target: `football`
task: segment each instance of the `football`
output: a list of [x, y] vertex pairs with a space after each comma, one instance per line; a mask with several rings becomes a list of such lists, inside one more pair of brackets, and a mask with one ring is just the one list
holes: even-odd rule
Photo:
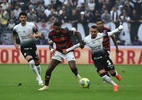
[[81, 87], [84, 88], [89, 88], [90, 84], [90, 80], [87, 78], [82, 78], [79, 82]]

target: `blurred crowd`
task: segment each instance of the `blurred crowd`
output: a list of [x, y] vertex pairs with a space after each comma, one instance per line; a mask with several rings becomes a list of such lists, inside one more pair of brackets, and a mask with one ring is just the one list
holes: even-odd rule
[[[70, 23], [74, 26], [73, 27], [77, 28], [77, 23], [82, 23], [83, 26], [85, 30], [85, 35], [88, 35], [88, 23], [96, 23], [96, 20], [101, 18], [104, 23], [108, 23], [111, 22], [115, 23], [116, 27], [124, 22], [125, 22], [129, 23], [130, 28], [131, 40], [133, 45], [141, 45], [141, 41], [140, 40], [137, 44], [136, 39], [139, 40], [139, 38], [137, 34], [137, 29], [133, 29], [132, 27], [135, 26], [135, 28], [138, 28], [142, 22], [142, 0], [0, 0], [0, 28], [1, 32], [0, 33], [5, 30], [12, 30], [12, 29], [15, 25], [19, 23], [18, 16], [21, 11], [23, 11], [27, 12], [27, 15], [28, 21], [39, 23], [37, 22], [51, 23], [55, 23], [53, 22], [58, 21], [62, 23], [62, 24], [66, 23]], [[117, 39], [119, 40], [118, 36]], [[0, 43], [3, 44], [5, 43]]]

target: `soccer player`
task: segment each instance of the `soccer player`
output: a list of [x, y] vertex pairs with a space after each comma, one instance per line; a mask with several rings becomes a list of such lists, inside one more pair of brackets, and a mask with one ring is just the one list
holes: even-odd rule
[[[116, 41], [116, 39], [114, 35], [109, 36], [105, 35], [107, 36], [103, 37], [103, 46], [109, 53], [110, 51], [110, 36], [111, 38], [112, 39], [114, 44], [116, 48], [116, 53], [118, 53], [119, 52], [118, 45]], [[98, 19], [96, 23], [98, 30], [100, 33], [106, 32], [110, 32], [111, 30], [109, 28], [105, 27], [102, 20]], [[106, 83], [104, 79], [103, 82], [104, 83]], [[107, 73], [109, 77], [109, 73], [107, 72]], [[106, 68], [106, 72], [107, 70]]]
[[[32, 71], [34, 72], [36, 76], [36, 80], [37, 80], [39, 85], [42, 86], [43, 84], [43, 82], [40, 75], [40, 69], [41, 71], [39, 59], [37, 51], [37, 48], [35, 42], [35, 38], [40, 38], [41, 36], [40, 32], [37, 29], [33, 23], [29, 22], [27, 22], [27, 14], [25, 12], [21, 12], [19, 15], [19, 17], [20, 23], [15, 26], [14, 25], [13, 32], [13, 36], [12, 34], [13, 42], [14, 44], [16, 49], [18, 50], [21, 49], [21, 52], [24, 57], [28, 62]], [[21, 48], [20, 46], [19, 48], [19, 45], [16, 40], [17, 36], [19, 37], [20, 41]]]
[[[71, 39], [72, 36], [77, 36], [80, 44], [80, 47], [83, 48], [84, 46], [82, 42], [82, 38], [80, 33], [74, 30], [73, 31], [61, 28], [61, 24], [59, 22], [55, 22], [53, 26], [53, 30], [50, 31], [48, 36], [49, 40], [49, 49], [51, 50], [52, 54], [53, 55], [46, 71], [45, 78], [45, 86], [39, 89], [40, 91], [48, 89], [49, 83], [51, 76], [51, 74], [55, 67], [62, 62], [63, 59], [66, 59], [68, 62], [69, 66], [71, 70], [78, 80], [78, 82], [81, 78], [81, 77], [78, 72], [78, 70], [76, 66], [76, 62], [73, 52], [73, 50], [67, 53], [68, 54], [63, 54], [63, 49], [65, 49], [69, 48], [73, 46], [73, 43]], [[56, 48], [52, 45], [54, 45], [55, 42]]]
[[[91, 34], [86, 37], [85, 38], [83, 41], [84, 45], [90, 46], [89, 47], [91, 50], [92, 55], [92, 59], [99, 75], [100, 77], [106, 81], [106, 82], [111, 84], [112, 86], [113, 84], [113, 89], [114, 91], [118, 91], [118, 86], [119, 88], [118, 84], [117, 84], [111, 79], [112, 78], [108, 76], [106, 72], [106, 68], [107, 68], [111, 75], [116, 77], [116, 76], [120, 78], [121, 80], [121, 77], [116, 71], [113, 63], [109, 56], [109, 52], [103, 47], [103, 37], [108, 36], [106, 35], [111, 36], [113, 34], [118, 32], [122, 30], [123, 28], [123, 26], [121, 25], [116, 29], [110, 32], [104, 33], [99, 33], [97, 26], [93, 25], [92, 27], [91, 25], [90, 32]], [[72, 47], [65, 50], [63, 50], [64, 55], [65, 54], [70, 51], [75, 49], [76, 48], [80, 46], [80, 44], [77, 44], [73, 46]]]
[[[105, 49], [106, 47], [106, 51], [107, 49], [110, 53], [110, 37], [111, 37], [111, 40], [112, 38], [114, 44], [116, 48], [116, 53], [118, 53], [119, 52], [118, 45], [116, 41], [116, 39], [114, 35], [109, 36], [105, 36], [103, 39], [103, 45]], [[102, 33], [105, 31], [108, 32], [112, 31], [111, 30], [103, 25], [103, 21], [98, 19], [96, 23], [97, 27], [99, 32]]]

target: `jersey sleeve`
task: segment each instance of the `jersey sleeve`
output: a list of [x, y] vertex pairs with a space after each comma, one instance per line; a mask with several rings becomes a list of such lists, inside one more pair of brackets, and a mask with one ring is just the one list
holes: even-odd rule
[[82, 39], [82, 42], [85, 46], [87, 42], [87, 38], [86, 37], [83, 41]]
[[38, 32], [38, 30], [34, 24], [33, 25], [33, 31], [34, 33]]
[[17, 35], [18, 34], [15, 29], [14, 27], [12, 31], [13, 32], [13, 36]]

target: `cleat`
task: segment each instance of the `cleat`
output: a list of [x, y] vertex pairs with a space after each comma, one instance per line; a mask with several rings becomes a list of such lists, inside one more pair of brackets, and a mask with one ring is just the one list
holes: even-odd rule
[[116, 84], [113, 88], [115, 89], [112, 91], [117, 92], [119, 87], [118, 85], [117, 85]]
[[41, 88], [37, 90], [41, 91], [49, 89], [48, 88], [48, 86], [44, 86]]
[[118, 74], [115, 76], [117, 80], [121, 81], [122, 79], [120, 75]]

